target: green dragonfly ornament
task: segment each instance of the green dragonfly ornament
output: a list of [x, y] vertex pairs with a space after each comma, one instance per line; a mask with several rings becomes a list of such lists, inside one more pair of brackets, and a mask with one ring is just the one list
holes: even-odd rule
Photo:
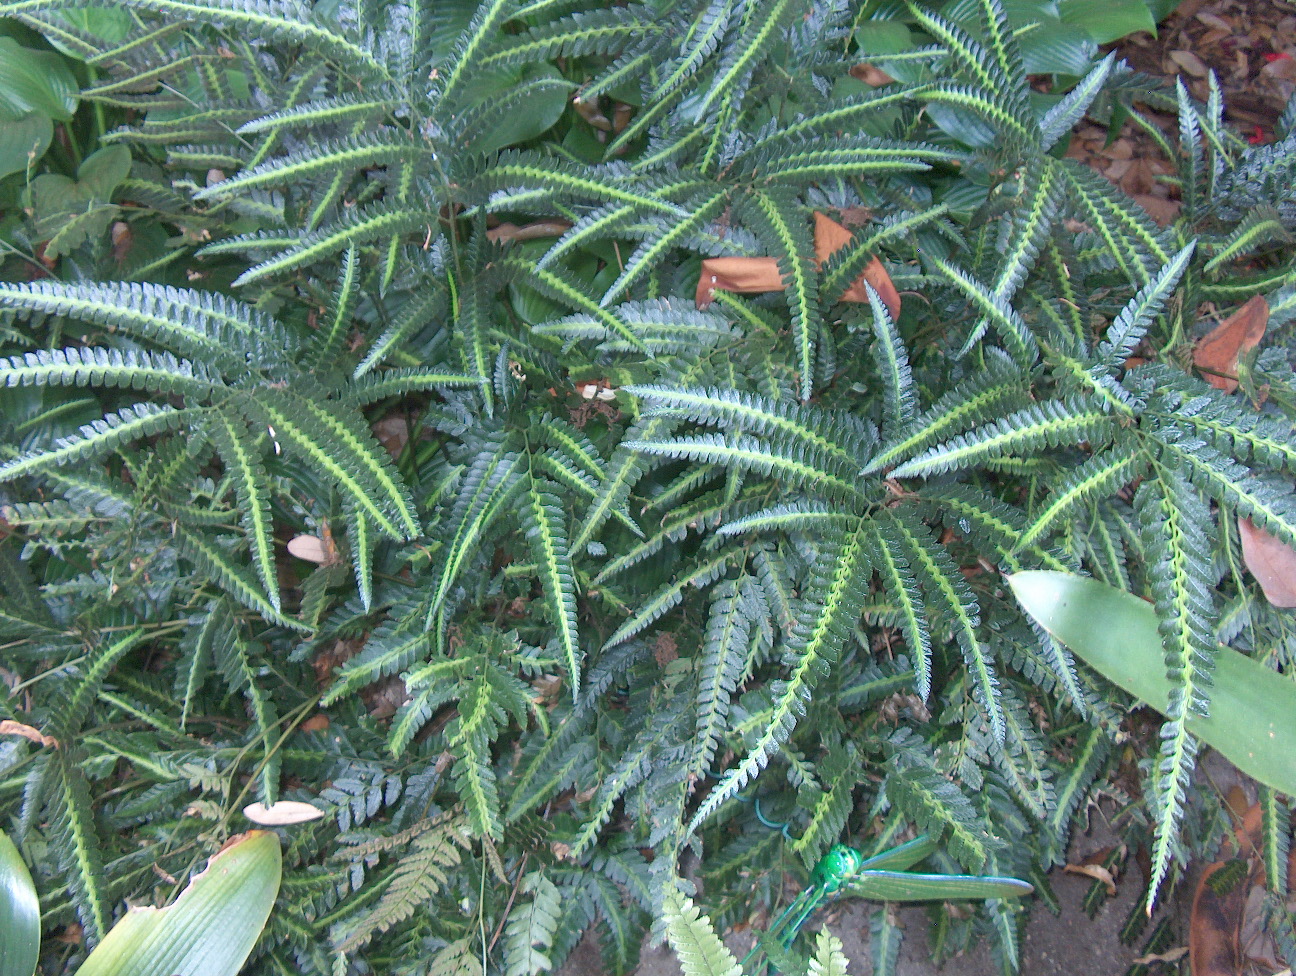
[[1033, 885], [1020, 880], [1001, 877], [915, 873], [905, 870], [935, 852], [938, 843], [926, 834], [870, 857], [846, 845], [835, 845], [820, 859], [811, 872], [808, 885], [775, 920], [764, 937], [743, 959], [743, 968], [762, 950], [764, 942], [772, 941], [786, 949], [791, 947], [802, 927], [818, 907], [826, 901], [842, 897], [855, 897], [878, 901], [910, 902], [1021, 897], [1033, 891]]

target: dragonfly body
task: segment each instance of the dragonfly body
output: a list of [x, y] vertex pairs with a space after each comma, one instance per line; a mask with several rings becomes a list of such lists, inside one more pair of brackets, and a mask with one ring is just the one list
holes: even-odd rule
[[[1033, 891], [1033, 886], [1023, 881], [1004, 877], [913, 873], [905, 870], [935, 852], [937, 843], [925, 834], [913, 840], [870, 857], [847, 845], [835, 845], [820, 859], [811, 872], [808, 885], [771, 925], [766, 938], [777, 940], [785, 949], [794, 942], [802, 926], [822, 903], [836, 897], [859, 897], [879, 901], [923, 901], [1020, 897]], [[749, 960], [759, 949], [759, 945], [748, 956]]]

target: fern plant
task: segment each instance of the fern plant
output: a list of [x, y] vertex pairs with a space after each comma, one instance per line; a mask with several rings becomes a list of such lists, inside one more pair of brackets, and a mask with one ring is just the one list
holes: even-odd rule
[[[611, 971], [629, 971], [656, 916], [699, 966], [729, 966], [681, 894], [680, 856], [700, 851], [701, 900], [721, 928], [758, 917], [841, 836], [878, 851], [916, 829], [941, 838], [936, 869], [1033, 878], [1042, 894], [1093, 791], [1119, 770], [1130, 850], [1147, 844], [1158, 890], [1224, 831], [1219, 798], [1196, 786], [1186, 714], [1209, 708], [1211, 658], [1220, 639], [1290, 669], [1286, 622], [1243, 575], [1234, 516], [1296, 545], [1291, 368], [1281, 347], [1296, 313], [1290, 213], [1291, 120], [1277, 147], [1252, 148], [1224, 128], [1219, 98], [1202, 106], [1106, 59], [1050, 101], [1034, 97], [1016, 28], [995, 0], [979, 0], [952, 19], [916, 3], [902, 11], [929, 38], [899, 82], [872, 88], [851, 75], [895, 7], [807, 0], [666, 2], [610, 7], [552, 0], [455, 3], [129, 0], [123, 37], [70, 26], [59, 0], [10, 0], [0, 13], [82, 52], [103, 74], [82, 96], [129, 119], [108, 137], [136, 156], [119, 196], [175, 218], [166, 260], [108, 281], [89, 238], [45, 279], [0, 283], [7, 439], [1, 605], [14, 737], [0, 740], [0, 812], [37, 869], [49, 934], [76, 921], [91, 946], [124, 903], [181, 878], [241, 825], [246, 801], [309, 800], [328, 816], [285, 829], [285, 883], [249, 972], [527, 974], [555, 969], [592, 927]], [[1155, 600], [1177, 695], [1162, 733], [1112, 750], [1128, 701], [1022, 618], [999, 573], [1026, 568], [1078, 569]], [[1085, 112], [1138, 116], [1139, 101], [1176, 110], [1181, 219], [1166, 229], [1058, 148]], [[1274, 339], [1237, 366], [1242, 393], [1227, 396], [1185, 368], [1209, 306], [1222, 311], [1263, 293]], [[941, 921], [943, 954], [985, 937], [1011, 971], [1025, 911], [998, 905]], [[894, 967], [901, 933], [883, 910], [873, 924], [878, 972]], [[763, 295], [711, 270], [753, 260], [774, 283]], [[49, 972], [76, 966], [76, 940], [46, 940]], [[825, 256], [814, 231], [838, 219], [850, 240]], [[1288, 835], [1287, 807], [1268, 797], [1273, 852]], [[834, 973], [845, 967], [827, 936], [807, 967]]]

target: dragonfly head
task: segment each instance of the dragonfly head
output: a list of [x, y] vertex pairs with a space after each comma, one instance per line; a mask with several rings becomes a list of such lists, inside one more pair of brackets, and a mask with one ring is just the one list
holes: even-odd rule
[[835, 892], [860, 869], [864, 858], [859, 851], [844, 845], [834, 845], [819, 861], [811, 872], [810, 885], [820, 887], [827, 895]]

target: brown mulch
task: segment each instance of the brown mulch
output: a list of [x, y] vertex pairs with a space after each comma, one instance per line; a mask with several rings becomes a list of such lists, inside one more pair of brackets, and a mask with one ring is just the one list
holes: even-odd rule
[[[1185, 0], [1154, 37], [1144, 32], [1122, 40], [1115, 49], [1134, 69], [1171, 80], [1180, 79], [1194, 98], [1205, 102], [1209, 93], [1207, 75], [1213, 69], [1224, 97], [1226, 122], [1255, 145], [1272, 141], [1274, 125], [1296, 88], [1296, 4], [1286, 0]], [[1107, 128], [1083, 123], [1074, 133], [1067, 155], [1087, 163], [1129, 194], [1160, 224], [1171, 222], [1179, 211], [1176, 190], [1158, 179], [1174, 171], [1150, 136], [1129, 122], [1109, 146]], [[1173, 117], [1147, 109], [1144, 113], [1174, 140], [1177, 126]]]

